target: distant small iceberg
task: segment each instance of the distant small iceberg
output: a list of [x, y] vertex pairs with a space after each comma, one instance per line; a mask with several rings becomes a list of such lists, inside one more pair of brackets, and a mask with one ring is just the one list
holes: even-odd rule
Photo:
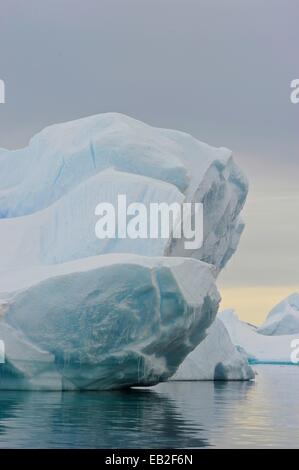
[[265, 321], [257, 330], [260, 333], [266, 335], [288, 335], [297, 334], [299, 337], [299, 293], [293, 293], [276, 305], [270, 312], [267, 317]]
[[247, 356], [249, 363], [254, 364], [278, 364], [299, 365], [299, 334], [272, 335], [272, 336], [261, 334], [258, 328], [250, 324], [240, 320], [234, 310], [229, 309], [220, 313], [219, 317], [226, 327], [235, 346]]

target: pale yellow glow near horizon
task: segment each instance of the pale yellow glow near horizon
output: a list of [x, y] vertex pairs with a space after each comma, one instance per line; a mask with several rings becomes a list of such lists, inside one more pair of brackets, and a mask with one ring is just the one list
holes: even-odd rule
[[231, 308], [235, 310], [239, 318], [255, 325], [260, 325], [264, 320], [270, 311], [275, 305], [294, 292], [299, 292], [299, 285], [295, 286], [248, 286], [241, 287], [219, 287], [219, 289], [222, 299], [219, 309], [219, 312], [225, 309]]

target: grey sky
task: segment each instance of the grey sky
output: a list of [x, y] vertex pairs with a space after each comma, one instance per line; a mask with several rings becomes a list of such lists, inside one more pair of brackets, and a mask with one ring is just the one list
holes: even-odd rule
[[0, 0], [0, 77], [6, 81], [6, 104], [0, 106], [0, 147], [14, 148], [25, 145], [31, 136], [46, 125], [106, 111], [119, 111], [158, 126], [170, 127], [188, 131], [203, 141], [232, 148], [237, 161], [249, 177], [251, 190], [244, 216], [247, 226], [239, 251], [221, 277], [223, 285], [299, 285], [299, 241], [298, 141], [299, 105], [290, 104], [290, 80], [299, 77], [298, 47], [299, 41], [299, 0], [28, 0]]

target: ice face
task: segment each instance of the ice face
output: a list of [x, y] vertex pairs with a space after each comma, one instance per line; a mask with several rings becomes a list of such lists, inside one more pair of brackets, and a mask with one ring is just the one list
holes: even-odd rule
[[299, 293], [293, 293], [274, 307], [270, 312], [267, 317], [264, 323], [259, 327], [257, 331], [262, 334], [267, 335], [282, 335], [299, 334]]
[[[109, 113], [49, 127], [35, 136], [26, 148], [15, 151], [0, 150], [0, 203], [0, 334], [8, 345], [0, 387], [9, 389], [15, 383], [17, 388], [81, 389], [92, 388], [101, 389], [120, 388], [138, 384], [149, 385], [170, 377], [184, 359], [203, 339], [216, 314], [219, 298], [215, 285], [216, 275], [235, 251], [243, 228], [239, 215], [247, 194], [247, 181], [235, 164], [228, 149], [211, 147], [182, 132], [155, 128], [120, 114]], [[115, 203], [118, 194], [125, 194], [129, 202], [142, 202], [147, 206], [152, 202], [178, 203], [197, 202], [204, 204], [204, 238], [202, 248], [187, 251], [183, 239], [130, 239], [98, 240], [95, 235], [95, 207], [102, 202]]]
[[[10, 284], [6, 284], [5, 321], [0, 322], [0, 333], [7, 343], [7, 361], [2, 370], [0, 388], [11, 388], [13, 381], [19, 388], [104, 389], [122, 388], [134, 385], [151, 385], [165, 380], [172, 375], [187, 354], [200, 342], [215, 316], [220, 299], [214, 284], [214, 277], [210, 266], [192, 259], [161, 258], [157, 257], [150, 258], [133, 255], [106, 255], [54, 266], [50, 269], [41, 267], [25, 274], [16, 281], [12, 272]], [[13, 288], [19, 288], [14, 295]]]

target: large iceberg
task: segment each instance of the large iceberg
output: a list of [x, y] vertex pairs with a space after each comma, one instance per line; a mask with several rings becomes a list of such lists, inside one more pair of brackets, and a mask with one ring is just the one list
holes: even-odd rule
[[250, 380], [254, 378], [254, 373], [248, 362], [247, 357], [236, 349], [232, 342], [223, 322], [217, 318], [208, 329], [206, 338], [189, 354], [180, 366], [175, 374], [170, 380], [175, 381], [214, 380]]
[[299, 341], [298, 334], [288, 335], [269, 336], [259, 333], [256, 327], [240, 320], [234, 310], [229, 309], [224, 311], [219, 314], [219, 318], [223, 321], [229, 333], [231, 339], [233, 343], [241, 352], [247, 356], [249, 363], [253, 364], [257, 363], [266, 364], [299, 364]]
[[282, 335], [299, 334], [299, 293], [293, 293], [279, 303], [271, 310], [266, 319], [264, 323], [257, 329], [258, 333], [266, 335]]
[[[224, 148], [213, 148], [182, 132], [152, 127], [129, 117], [115, 113], [107, 113], [49, 127], [35, 136], [26, 148], [14, 151], [1, 151], [0, 156], [1, 175], [0, 180], [0, 335], [6, 344], [6, 364], [2, 367], [0, 388], [12, 388], [14, 383], [23, 388], [91, 388], [102, 389], [154, 384], [171, 376], [183, 360], [203, 339], [216, 314], [219, 298], [215, 285], [216, 275], [236, 250], [244, 226], [239, 216], [247, 194], [247, 181], [234, 162], [230, 151]], [[100, 240], [95, 236], [95, 208], [101, 202], [109, 202], [115, 205], [118, 194], [125, 194], [128, 202], [169, 203], [199, 202], [203, 204], [204, 225], [203, 244], [199, 249], [187, 250], [183, 239], [174, 238], [138, 239], [121, 238]]]
[[[6, 298], [2, 295], [2, 310], [5, 314], [5, 321], [0, 322], [0, 336], [5, 340], [7, 360], [2, 369], [0, 388], [12, 388], [18, 384], [18, 388], [83, 389], [106, 389], [126, 387], [132, 385], [145, 385], [157, 383], [171, 376], [188, 352], [194, 348], [203, 338], [206, 330], [215, 316], [220, 298], [214, 285], [214, 277], [210, 266], [192, 259], [177, 258], [143, 257], [136, 255], [105, 255], [48, 267], [37, 267], [19, 272], [17, 282], [14, 271], [6, 274], [2, 284], [6, 286]], [[16, 294], [10, 289], [18, 287]]]

